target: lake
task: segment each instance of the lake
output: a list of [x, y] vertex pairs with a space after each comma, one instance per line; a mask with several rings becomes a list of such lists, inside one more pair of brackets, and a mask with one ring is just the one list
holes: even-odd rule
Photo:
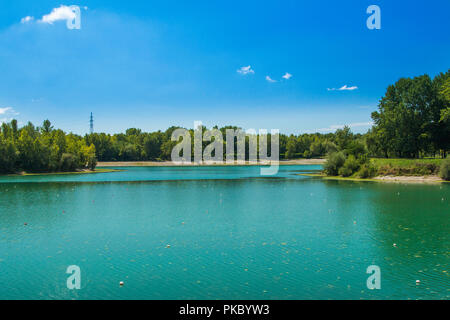
[[[320, 169], [320, 165], [281, 166], [276, 177], [260, 177], [258, 167], [130, 167], [121, 172], [78, 175], [55, 175], [12, 177], [0, 177], [0, 299], [450, 299], [450, 184], [413, 184], [337, 181], [328, 181], [296, 174]], [[75, 264], [81, 268], [81, 290], [68, 290], [66, 268]], [[366, 269], [372, 265], [380, 266], [381, 273], [381, 290], [368, 290]]]

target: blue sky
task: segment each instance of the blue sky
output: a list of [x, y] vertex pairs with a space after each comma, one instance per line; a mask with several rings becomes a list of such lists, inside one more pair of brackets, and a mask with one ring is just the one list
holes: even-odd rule
[[[327, 132], [345, 124], [351, 125], [354, 132], [366, 132], [370, 118], [387, 86], [402, 77], [426, 74], [433, 76], [450, 68], [450, 2], [446, 0], [414, 1], [280, 1], [111, 1], [89, 0], [77, 2], [15, 0], [0, 2], [0, 120], [16, 118], [23, 124], [29, 120], [38, 125], [48, 117], [56, 127], [82, 134], [89, 130], [89, 113], [94, 111], [96, 131], [121, 132], [130, 127], [136, 127], [151, 131], [178, 125], [191, 128], [195, 120], [200, 120], [208, 126], [233, 124], [246, 128], [280, 129], [282, 133]], [[65, 21], [41, 22], [43, 17], [62, 5], [77, 5], [81, 7], [81, 30], [68, 30]], [[366, 8], [373, 3], [381, 7], [381, 30], [368, 30]], [[249, 66], [249, 71], [239, 73], [240, 68]], [[343, 88], [354, 90], [327, 90]]]

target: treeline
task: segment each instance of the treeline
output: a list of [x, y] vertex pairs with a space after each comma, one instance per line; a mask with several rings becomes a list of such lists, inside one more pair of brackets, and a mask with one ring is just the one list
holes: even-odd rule
[[[172, 149], [178, 142], [171, 141], [172, 133], [180, 127], [172, 127], [164, 131], [160, 131], [148, 133], [134, 128], [128, 129], [125, 134], [116, 134], [112, 135], [103, 133], [94, 133], [85, 136], [86, 143], [95, 145], [97, 158], [100, 161], [160, 161], [171, 160]], [[362, 141], [363, 136], [359, 134], [355, 134], [351, 133], [349, 128], [339, 130], [335, 133], [322, 134], [318, 133], [312, 134], [293, 135], [289, 136], [280, 134], [279, 141], [279, 146], [280, 158], [294, 159], [295, 158], [302, 158], [323, 157], [329, 152], [345, 147], [352, 142]], [[223, 151], [225, 160], [226, 143], [226, 129], [238, 130], [239, 127], [227, 126], [222, 128], [214, 127], [222, 133], [223, 139]], [[194, 129], [188, 129], [191, 136], [192, 149], [193, 151], [194, 135]], [[248, 159], [249, 139], [247, 136], [246, 141], [246, 159]], [[270, 146], [271, 138], [269, 134], [267, 138], [269, 151], [270, 155]], [[203, 149], [211, 142], [203, 141]], [[202, 131], [206, 131], [205, 126]]]
[[13, 120], [9, 123], [2, 123], [0, 131], [0, 173], [15, 173], [23, 171], [36, 173], [43, 172], [72, 172], [81, 169], [94, 169], [97, 163], [95, 146], [92, 144], [86, 144], [86, 140], [83, 137], [72, 134], [67, 134], [61, 130], [54, 130], [49, 120], [45, 120], [42, 127], [35, 127], [31, 122], [19, 129], [16, 120]]
[[[381, 98], [378, 110], [371, 115], [375, 125], [365, 134], [354, 134], [347, 126], [333, 133], [321, 134], [279, 135], [280, 159], [314, 158], [334, 155], [342, 167], [350, 156], [349, 163], [341, 171], [347, 175], [364, 167], [369, 157], [402, 158], [413, 158], [442, 156], [444, 159], [450, 149], [450, 71], [438, 75], [432, 80], [428, 75], [412, 78], [405, 78], [388, 87], [385, 96]], [[18, 130], [17, 121], [13, 120], [9, 123], [2, 123], [0, 135], [0, 173], [8, 173], [21, 171], [36, 172], [71, 171], [84, 168], [95, 168], [96, 161], [158, 161], [171, 160], [171, 154], [174, 147], [178, 142], [171, 141], [172, 133], [180, 127], [171, 127], [165, 131], [145, 132], [135, 128], [128, 129], [125, 133], [116, 134], [94, 133], [82, 137], [71, 133], [67, 134], [52, 127], [47, 119], [40, 128], [30, 123]], [[226, 140], [226, 129], [239, 129], [230, 125], [222, 128], [214, 127], [222, 132], [224, 146], [223, 151], [225, 160]], [[249, 141], [247, 136], [246, 141], [246, 159], [248, 159]], [[268, 146], [270, 155], [270, 135], [268, 136]], [[194, 137], [194, 130], [190, 129], [190, 135]], [[210, 142], [203, 141], [203, 148]], [[338, 173], [340, 167], [333, 171]]]

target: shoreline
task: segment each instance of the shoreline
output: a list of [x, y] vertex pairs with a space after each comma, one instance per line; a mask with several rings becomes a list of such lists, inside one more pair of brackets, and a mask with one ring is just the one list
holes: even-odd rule
[[19, 172], [21, 173], [10, 174], [0, 175], [0, 177], [17, 177], [24, 176], [22, 177], [29, 176], [34, 176], [55, 175], [65, 175], [86, 174], [106, 173], [115, 172], [119, 172], [122, 170], [112, 169], [104, 169], [100, 168], [98, 169], [92, 170], [88, 170], [86, 169], [78, 171], [72, 172], [51, 172], [35, 173]]
[[[259, 163], [245, 161], [245, 164], [241, 164], [235, 163], [230, 164], [219, 162], [220, 163], [215, 162], [199, 164], [191, 163], [185, 163], [177, 164], [171, 161], [122, 161], [114, 162], [98, 162], [97, 167], [103, 168], [104, 167], [177, 167], [184, 166], [188, 167], [195, 166], [253, 166], [270, 165], [270, 161], [266, 162], [257, 162]], [[278, 165], [321, 165], [325, 163], [327, 159], [297, 159], [293, 160], [280, 160]]]
[[433, 175], [427, 176], [378, 176], [371, 178], [359, 178], [351, 177], [331, 176], [327, 176], [323, 174], [298, 174], [304, 176], [321, 178], [325, 180], [348, 181], [372, 182], [395, 183], [409, 183], [428, 184], [445, 183], [449, 183], [449, 181], [446, 181], [437, 176]]

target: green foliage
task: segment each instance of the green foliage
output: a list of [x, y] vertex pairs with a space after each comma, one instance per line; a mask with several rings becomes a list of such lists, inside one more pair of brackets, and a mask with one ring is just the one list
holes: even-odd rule
[[[334, 133], [320, 134], [280, 135], [280, 155], [287, 159], [328, 157], [325, 167], [325, 173], [332, 175], [370, 177], [376, 174], [436, 174], [439, 170], [439, 164], [425, 162], [407, 164], [391, 162], [382, 164], [377, 162], [369, 163], [369, 157], [399, 158], [416, 158], [440, 155], [445, 158], [450, 148], [450, 70], [445, 73], [441, 73], [432, 79], [428, 75], [412, 78], [403, 78], [388, 87], [384, 96], [380, 101], [377, 112], [371, 113], [375, 125], [364, 135], [352, 133], [349, 127], [340, 128]], [[85, 168], [94, 169], [98, 161], [127, 161], [170, 160], [172, 151], [177, 142], [171, 141], [171, 134], [180, 127], [172, 126], [165, 131], [145, 132], [136, 128], [130, 128], [124, 133], [115, 134], [95, 133], [82, 137], [54, 129], [49, 120], [45, 120], [40, 128], [30, 123], [19, 129], [16, 119], [9, 123], [2, 123], [0, 131], [0, 173], [11, 173], [20, 171], [39, 172], [71, 171]], [[224, 160], [227, 145], [225, 129], [240, 129], [233, 126], [227, 126], [219, 129], [224, 137], [223, 143]], [[246, 137], [245, 158], [249, 157], [249, 138]], [[195, 143], [190, 129], [191, 144]], [[203, 149], [210, 143], [203, 141]]]
[[324, 165], [324, 171], [327, 175], [334, 176], [338, 175], [339, 171], [339, 170], [344, 164], [346, 160], [345, 155], [343, 152], [337, 152], [329, 154], [328, 158], [325, 164]]
[[303, 156], [304, 158], [308, 159], [312, 157], [312, 154], [310, 150], [306, 150], [305, 152], [304, 150]]
[[49, 120], [45, 120], [41, 128], [35, 127], [31, 122], [19, 129], [16, 120], [13, 120], [9, 123], [3, 123], [1, 127], [0, 136], [0, 173], [13, 173], [22, 171], [31, 172], [44, 172], [73, 171], [86, 168], [95, 169], [97, 161], [96, 156], [95, 146], [92, 144], [88, 146], [82, 137], [72, 134], [67, 135], [61, 130], [54, 130]]
[[450, 181], [450, 159], [447, 159], [443, 161], [440, 167], [439, 176], [443, 179], [447, 181]]
[[356, 174], [357, 177], [360, 178], [364, 179], [371, 178], [377, 175], [377, 170], [369, 161], [368, 163], [364, 163]]
[[375, 125], [369, 132], [366, 138], [368, 148], [372, 156], [408, 158], [417, 158], [425, 154], [433, 155], [439, 152], [444, 159], [450, 147], [450, 124], [448, 120], [450, 104], [450, 71], [438, 75], [432, 80], [428, 75], [412, 78], [403, 78], [388, 87], [384, 97], [380, 101], [378, 111], [371, 114]]
[[62, 154], [60, 162], [60, 170], [63, 171], [68, 172], [75, 171], [77, 167], [77, 162], [76, 158], [73, 154], [69, 153], [66, 153]]
[[360, 162], [356, 159], [354, 155], [349, 155], [347, 159], [345, 161], [343, 165], [338, 171], [339, 175], [343, 176], [344, 177], [348, 177], [352, 175], [359, 170], [360, 166]]

